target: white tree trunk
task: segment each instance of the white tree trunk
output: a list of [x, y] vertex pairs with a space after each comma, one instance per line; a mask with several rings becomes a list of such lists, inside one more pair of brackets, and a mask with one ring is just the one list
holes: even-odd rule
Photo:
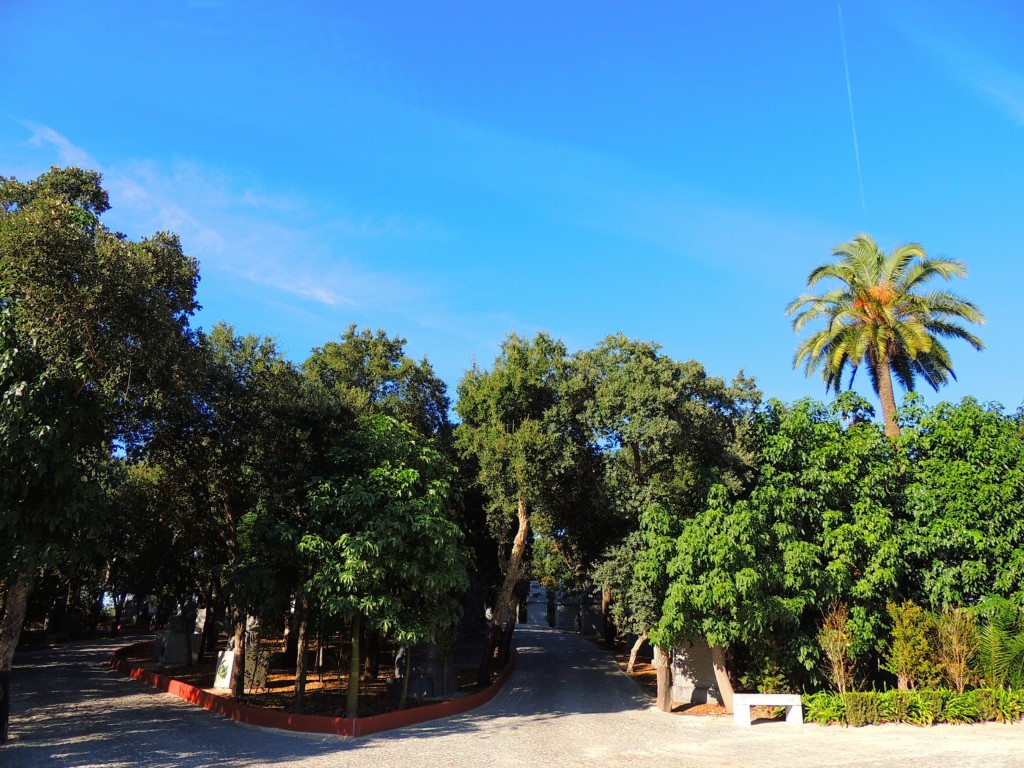
[[727, 713], [733, 714], [733, 689], [726, 666], [724, 648], [718, 644], [711, 647], [711, 657], [718, 689], [721, 694]]

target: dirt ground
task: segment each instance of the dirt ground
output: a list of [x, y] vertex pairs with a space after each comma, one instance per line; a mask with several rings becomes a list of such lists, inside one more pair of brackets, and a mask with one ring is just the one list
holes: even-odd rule
[[[635, 664], [633, 672], [629, 675], [644, 691], [653, 703], [656, 699], [657, 689], [657, 676], [655, 668], [649, 663], [638, 660]], [[672, 713], [677, 715], [731, 717], [723, 705], [714, 702], [703, 704], [696, 704], [673, 702]], [[615, 643], [610, 648], [601, 640], [597, 640], [597, 645], [611, 652], [620, 668], [626, 673], [630, 648], [620, 641]], [[762, 707], [752, 707], [753, 720], [761, 720], [784, 719], [784, 711], [780, 708]]]
[[[307, 674], [303, 713], [338, 717], [345, 715], [348, 675], [340, 671], [336, 665], [325, 665], [322, 670], [310, 669]], [[283, 643], [266, 645], [262, 647], [272, 653], [266, 688], [248, 691], [240, 703], [273, 710], [294, 712], [294, 666], [284, 661]], [[192, 666], [162, 666], [145, 650], [124, 657], [133, 664], [215, 694], [227, 697], [227, 691], [213, 688], [215, 676], [214, 660], [208, 657]], [[400, 701], [388, 693], [385, 677], [388, 667], [382, 665], [381, 674], [375, 680], [359, 682], [359, 716], [364, 717], [398, 711]], [[469, 695], [476, 690], [476, 668], [455, 666], [460, 689], [448, 699]], [[406, 709], [436, 703], [439, 699], [417, 699], [407, 698]]]

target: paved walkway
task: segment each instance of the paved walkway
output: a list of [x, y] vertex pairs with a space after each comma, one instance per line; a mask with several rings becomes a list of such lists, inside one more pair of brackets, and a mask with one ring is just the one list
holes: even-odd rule
[[484, 707], [464, 715], [352, 741], [253, 728], [233, 723], [110, 671], [106, 663], [113, 646], [109, 641], [18, 655], [13, 678], [11, 741], [0, 749], [0, 767], [32, 768], [36, 766], [203, 766], [246, 768], [258, 766], [371, 766], [375, 768], [465, 766], [745, 766], [959, 766], [1024, 766], [1024, 725], [939, 726], [919, 729], [908, 725], [850, 729], [764, 723], [749, 729], [736, 728], [728, 718], [701, 718], [666, 715], [650, 708], [636, 687], [601, 650], [573, 635], [528, 625], [517, 630], [518, 665], [503, 691]]

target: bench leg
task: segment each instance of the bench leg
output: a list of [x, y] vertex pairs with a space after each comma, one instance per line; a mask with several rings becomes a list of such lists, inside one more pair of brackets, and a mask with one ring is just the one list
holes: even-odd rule
[[752, 725], [751, 721], [750, 706], [741, 704], [739, 705], [734, 704], [734, 724], [741, 726], [748, 727]]
[[786, 722], [790, 725], [796, 725], [798, 726], [803, 724], [803, 719], [802, 704], [799, 704], [785, 707], [786, 713]]

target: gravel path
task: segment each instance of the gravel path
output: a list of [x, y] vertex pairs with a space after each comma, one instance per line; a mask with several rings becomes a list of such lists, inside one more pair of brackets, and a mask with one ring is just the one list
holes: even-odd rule
[[484, 707], [464, 715], [352, 741], [247, 727], [221, 718], [109, 671], [106, 663], [114, 644], [95, 643], [17, 655], [13, 679], [11, 741], [0, 749], [0, 766], [210, 766], [240, 768], [251, 766], [370, 766], [377, 768], [420, 766], [701, 766], [938, 766], [1024, 766], [1024, 725], [939, 726], [928, 728], [897, 726], [849, 729], [764, 723], [746, 730], [733, 726], [730, 719], [671, 716], [652, 710], [638, 689], [601, 650], [573, 635], [528, 625], [517, 629], [518, 665], [503, 691]]

